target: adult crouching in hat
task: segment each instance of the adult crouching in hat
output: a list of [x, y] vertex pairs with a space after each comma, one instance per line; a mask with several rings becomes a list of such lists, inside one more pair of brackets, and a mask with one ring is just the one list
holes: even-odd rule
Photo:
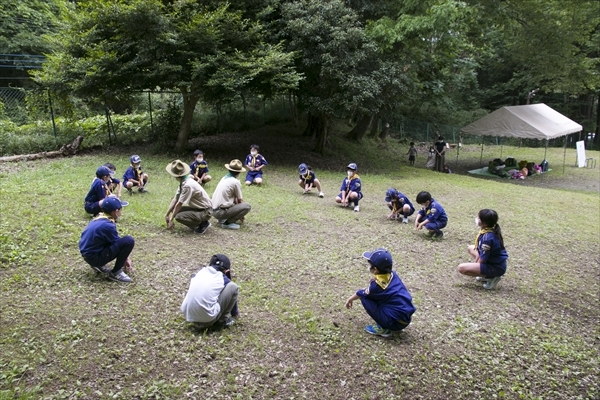
[[[85, 261], [96, 271], [102, 273], [107, 274], [108, 278], [114, 281], [128, 283], [132, 281], [131, 279], [123, 270], [131, 271], [132, 263], [129, 256], [134, 247], [134, 239], [130, 236], [119, 237], [116, 227], [116, 221], [121, 215], [122, 205], [120, 200], [115, 197], [109, 197], [104, 199], [101, 205], [101, 212], [88, 225], [82, 233], [79, 243], [80, 252]], [[114, 267], [111, 271], [106, 266], [107, 263], [116, 259]]]
[[240, 160], [234, 159], [230, 163], [225, 164], [225, 168], [229, 171], [219, 182], [212, 196], [213, 211], [213, 215], [219, 222], [223, 228], [230, 229], [240, 229], [239, 222], [244, 220], [245, 215], [250, 212], [251, 206], [247, 203], [243, 202], [241, 184], [238, 178], [240, 173], [246, 171]]
[[168, 229], [172, 229], [175, 221], [187, 226], [196, 233], [203, 234], [211, 225], [209, 221], [213, 211], [213, 206], [210, 198], [204, 189], [190, 174], [190, 167], [180, 160], [174, 160], [166, 166], [166, 171], [179, 182], [179, 186], [173, 198], [165, 215], [165, 219]]
[[204, 266], [192, 277], [188, 291], [180, 309], [188, 322], [192, 322], [199, 328], [207, 328], [213, 325], [218, 324], [228, 327], [236, 323], [233, 318], [239, 314], [237, 302], [239, 288], [230, 278], [230, 261], [228, 257], [222, 254], [217, 254], [212, 256], [208, 266]]
[[411, 295], [396, 272], [392, 270], [393, 262], [391, 254], [385, 248], [379, 248], [373, 251], [364, 252], [363, 257], [368, 260], [369, 271], [373, 276], [367, 288], [359, 290], [348, 299], [345, 304], [348, 309], [352, 308], [353, 301], [359, 299], [368, 315], [375, 320], [376, 325], [367, 325], [365, 329], [367, 333], [384, 337], [390, 337], [394, 331], [400, 331], [404, 329], [410, 324], [412, 315], [416, 309], [413, 304]]

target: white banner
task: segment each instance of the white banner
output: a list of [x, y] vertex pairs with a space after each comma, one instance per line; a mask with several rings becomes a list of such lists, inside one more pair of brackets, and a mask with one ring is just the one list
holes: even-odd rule
[[578, 141], [577, 143], [576, 141], [577, 159], [577, 164], [579, 168], [581, 168], [585, 166], [585, 162], [586, 158], [585, 153], [585, 148], [584, 141]]

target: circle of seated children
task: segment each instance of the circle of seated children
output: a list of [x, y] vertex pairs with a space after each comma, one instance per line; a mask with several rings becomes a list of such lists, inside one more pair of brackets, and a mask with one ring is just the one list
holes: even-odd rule
[[[210, 225], [209, 218], [214, 216], [224, 228], [237, 229], [251, 208], [242, 198], [239, 174], [246, 171], [238, 159], [224, 165], [228, 172], [220, 181], [211, 200], [201, 185], [211, 180], [201, 151], [196, 149], [194, 162], [190, 166], [176, 159], [165, 168], [180, 184], [165, 216], [168, 229], [172, 229], [174, 219], [198, 233], [204, 233]], [[131, 254], [135, 241], [130, 235], [119, 237], [115, 224], [125, 204], [119, 200], [121, 183], [114, 178], [115, 166], [109, 163], [98, 168], [85, 204], [86, 211], [96, 215], [83, 231], [79, 243], [80, 252], [85, 261], [96, 271], [114, 281], [124, 283], [133, 282], [128, 275], [132, 270]], [[412, 302], [412, 297], [393, 267], [392, 255], [384, 247], [362, 253], [372, 277], [367, 287], [358, 290], [346, 300], [345, 307], [351, 309], [355, 300], [360, 300], [365, 312], [376, 322], [365, 327], [366, 333], [386, 338], [408, 326], [416, 309]], [[235, 323], [235, 319], [239, 314], [237, 301], [239, 288], [231, 279], [231, 261], [224, 254], [217, 254], [194, 275], [180, 309], [186, 320], [203, 329], [213, 326], [229, 327]], [[508, 255], [504, 245], [497, 213], [493, 210], [481, 209], [475, 220], [479, 232], [474, 243], [466, 248], [472, 262], [460, 263], [457, 269], [460, 274], [474, 277], [486, 290], [494, 289], [506, 271]], [[427, 191], [420, 191], [415, 200], [421, 207], [416, 216], [414, 224], [416, 230], [425, 230], [425, 236], [434, 240], [442, 239], [448, 218], [444, 209]], [[363, 196], [357, 163], [347, 165], [347, 176], [343, 180], [336, 202], [344, 207], [354, 204], [354, 211], [359, 212], [359, 201]], [[385, 192], [385, 202], [390, 211], [387, 218], [407, 224], [416, 210], [409, 198], [393, 187]], [[148, 175], [141, 172], [141, 158], [135, 154], [124, 177], [128, 190], [137, 184], [139, 192], [145, 191]], [[261, 184], [262, 169], [267, 163], [258, 152], [258, 145], [252, 145], [245, 165], [253, 170], [246, 177], [246, 182]], [[310, 167], [303, 162], [298, 168], [300, 186], [306, 195], [316, 186], [320, 198], [324, 196], [321, 184]], [[105, 265], [115, 259], [114, 267], [110, 269]], [[92, 200], [93, 195], [104, 198]], [[111, 193], [117, 189], [117, 196]]]

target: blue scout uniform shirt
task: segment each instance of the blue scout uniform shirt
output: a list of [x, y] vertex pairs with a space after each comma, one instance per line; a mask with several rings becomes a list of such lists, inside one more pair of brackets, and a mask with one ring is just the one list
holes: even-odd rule
[[405, 323], [410, 323], [412, 315], [416, 310], [412, 302], [412, 297], [395, 271], [387, 274], [376, 274], [371, 280], [369, 287], [366, 289], [361, 289], [356, 292], [357, 296], [375, 301], [379, 304], [379, 311], [388, 318], [389, 321], [401, 321]]
[[356, 192], [361, 192], [361, 181], [358, 175], [354, 174], [351, 178], [345, 178], [342, 183], [340, 191], [342, 192], [346, 192], [349, 187], [349, 191]]
[[[244, 166], [245, 165], [249, 165], [252, 167], [259, 167], [262, 165], [268, 165], [267, 161], [266, 160], [260, 153], [253, 157], [251, 154], [248, 154], [245, 160]], [[256, 172], [254, 171], [249, 171], [252, 172]]]
[[129, 179], [135, 180], [139, 182], [141, 180], [140, 175], [141, 177], [142, 171], [141, 166], [136, 169], [132, 166], [129, 166], [127, 170], [125, 172], [123, 176], [123, 182], [126, 183]]
[[476, 241], [476, 246], [482, 263], [494, 266], [504, 270], [506, 270], [506, 261], [508, 258], [507, 252], [496, 235], [489, 229], [482, 229], [478, 235]]
[[304, 181], [304, 184], [308, 184], [313, 183], [316, 177], [314, 173], [315, 172], [309, 171], [306, 173], [308, 174], [302, 175], [300, 173], [299, 178]]
[[402, 208], [404, 204], [408, 204], [411, 208], [413, 210], [415, 209], [413, 205], [410, 201], [405, 195], [400, 192], [396, 190], [396, 199], [392, 199], [391, 197], [386, 196], [384, 200], [386, 202], [391, 202], [394, 207], [394, 211], [395, 210], [403, 209]]
[[433, 199], [432, 198], [428, 207], [419, 211], [419, 214], [423, 216], [422, 221], [426, 219], [432, 222], [447, 222], [448, 219], [444, 209], [440, 204]]
[[82, 233], [79, 243], [80, 252], [83, 257], [92, 256], [102, 251], [107, 247], [116, 242], [119, 238], [117, 231], [115, 222], [102, 214], [100, 216], [93, 219], [88, 225]]
[[99, 201], [103, 199], [109, 195], [109, 190], [106, 184], [102, 179], [97, 178], [93, 180], [93, 181], [89, 191], [84, 200], [87, 203], [94, 203]]
[[207, 167], [207, 163], [205, 160], [199, 161], [195, 161], [190, 164], [190, 170], [191, 168], [190, 174], [196, 177], [200, 177], [204, 174], [209, 172], [208, 165]]

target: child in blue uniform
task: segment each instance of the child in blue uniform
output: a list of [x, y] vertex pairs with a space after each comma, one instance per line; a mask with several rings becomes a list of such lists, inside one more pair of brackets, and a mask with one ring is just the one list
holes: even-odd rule
[[420, 231], [424, 226], [427, 230], [426, 236], [435, 240], [443, 238], [442, 228], [446, 227], [448, 219], [445, 211], [441, 205], [432, 198], [430, 192], [422, 191], [417, 195], [416, 202], [422, 206], [415, 220], [415, 228]]
[[138, 192], [147, 192], [146, 186], [148, 182], [149, 176], [142, 171], [141, 164], [141, 159], [138, 155], [134, 155], [130, 157], [130, 162], [131, 164], [125, 172], [123, 176], [123, 184], [130, 194], [132, 194], [132, 188], [137, 185], [138, 188]]
[[408, 224], [408, 217], [414, 213], [415, 209], [411, 202], [405, 195], [398, 191], [394, 188], [389, 188], [386, 192], [385, 201], [388, 207], [391, 211], [390, 216], [389, 214], [388, 219], [399, 219], [400, 215], [403, 215], [402, 223]]
[[363, 198], [363, 195], [361, 191], [361, 180], [357, 173], [357, 164], [351, 162], [347, 167], [347, 178], [344, 179], [341, 186], [340, 193], [336, 198], [336, 202], [341, 204], [343, 207], [347, 207], [352, 201], [355, 204], [354, 209], [355, 212], [359, 212], [359, 200]]
[[359, 290], [346, 300], [346, 308], [351, 309], [353, 301], [360, 299], [365, 310], [375, 321], [377, 325], [367, 325], [365, 329], [370, 334], [386, 337], [390, 337], [393, 331], [400, 331], [404, 329], [410, 324], [412, 315], [416, 309], [412, 303], [412, 297], [395, 271], [392, 270], [393, 264], [392, 255], [385, 249], [379, 248], [374, 251], [363, 253], [363, 257], [367, 259], [369, 264], [369, 271], [374, 275], [367, 288]]
[[473, 262], [459, 264], [458, 271], [462, 274], [470, 276], [477, 276], [476, 281], [483, 282], [483, 287], [488, 290], [494, 288], [506, 272], [508, 255], [504, 245], [500, 227], [497, 223], [498, 221], [498, 215], [494, 210], [486, 209], [479, 210], [475, 223], [481, 228], [474, 245], [469, 245], [467, 251], [472, 258]]
[[204, 159], [204, 153], [200, 150], [195, 150], [194, 155], [194, 161], [190, 165], [190, 174], [194, 180], [201, 184], [202, 186], [213, 179], [208, 173], [209, 171], [207, 163]]
[[[127, 283], [131, 282], [131, 278], [123, 271], [124, 269], [131, 270], [132, 266], [131, 260], [129, 256], [134, 246], [134, 239], [130, 236], [119, 237], [116, 228], [116, 221], [121, 215], [122, 206], [120, 200], [115, 197], [109, 197], [104, 200], [102, 204], [102, 213], [100, 214], [91, 221], [82, 233], [79, 245], [80, 252], [85, 261], [95, 270], [98, 272], [107, 274], [109, 279], [120, 282]], [[111, 271], [104, 265], [114, 259], [116, 259], [114, 267]]]
[[319, 197], [324, 197], [324, 193], [322, 191], [320, 183], [312, 169], [309, 165], [304, 163], [300, 164], [298, 169], [299, 171], [299, 186], [303, 188], [303, 194], [306, 194], [310, 192], [313, 186], [317, 187], [319, 193]]
[[111, 170], [103, 165], [96, 170], [96, 177], [93, 181], [89, 191], [84, 200], [84, 208], [87, 213], [94, 215], [100, 214], [101, 206], [105, 198], [107, 198], [111, 193], [108, 184], [110, 177]]
[[250, 154], [246, 157], [245, 161], [245, 165], [248, 170], [245, 181], [245, 184], [249, 186], [253, 183], [256, 183], [259, 187], [262, 183], [262, 169], [268, 164], [266, 160], [263, 156], [259, 154], [259, 146], [255, 144], [250, 146]]
[[[121, 199], [122, 185], [121, 181], [117, 178], [114, 177], [116, 172], [116, 168], [114, 164], [110, 163], [106, 163], [102, 165], [106, 167], [111, 171], [109, 180], [108, 185], [110, 191], [110, 195], [115, 196], [120, 199]], [[122, 207], [126, 206], [129, 204], [127, 201], [121, 200]]]

